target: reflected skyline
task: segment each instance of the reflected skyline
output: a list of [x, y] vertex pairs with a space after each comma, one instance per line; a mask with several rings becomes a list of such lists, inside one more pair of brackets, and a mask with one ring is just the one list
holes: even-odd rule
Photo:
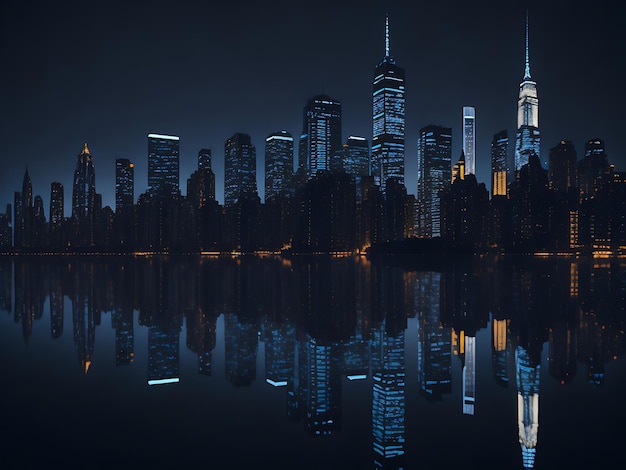
[[478, 259], [428, 270], [355, 258], [305, 257], [290, 259], [276, 257], [204, 258], [197, 257], [95, 258], [52, 258], [46, 261], [23, 257], [0, 259], [0, 314], [6, 324], [14, 323], [16, 330], [5, 329], [5, 336], [18, 335], [28, 348], [45, 335], [55, 340], [50, 349], [72, 341], [77, 362], [64, 365], [71, 374], [99, 377], [108, 362], [115, 365], [114, 376], [125, 369], [143, 376], [144, 384], [175, 388], [193, 380], [191, 369], [211, 387], [226, 380], [226, 390], [239, 389], [238, 396], [262, 384], [283, 402], [276, 419], [297, 424], [300, 433], [332, 439], [354, 426], [353, 400], [369, 418], [371, 468], [409, 468], [419, 441], [414, 427], [423, 420], [415, 411], [418, 403], [435, 416], [464, 416], [478, 427], [495, 411], [493, 397], [504, 397], [508, 415], [516, 415], [501, 432], [517, 436], [517, 455], [508, 455], [504, 467], [542, 468], [552, 449], [541, 447], [545, 431], [541, 424], [545, 411], [540, 391], [555, 385], [574, 388], [581, 377], [590, 390], [603, 389], [608, 381], [623, 387], [623, 378], [607, 375], [607, 366], [623, 355], [626, 267], [617, 260], [600, 263], [583, 260]]

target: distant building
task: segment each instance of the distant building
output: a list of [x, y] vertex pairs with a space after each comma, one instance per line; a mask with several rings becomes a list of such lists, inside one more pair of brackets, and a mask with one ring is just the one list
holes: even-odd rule
[[116, 213], [124, 209], [132, 208], [134, 201], [134, 165], [130, 160], [121, 158], [116, 160], [115, 200], [116, 205], [115, 208]]
[[491, 190], [492, 196], [506, 196], [507, 194], [509, 169], [508, 152], [508, 142], [509, 142], [507, 129], [505, 129], [494, 135], [491, 145], [491, 174], [492, 186]]
[[257, 195], [256, 169], [256, 149], [252, 144], [250, 135], [242, 133], [235, 133], [233, 136], [226, 140], [225, 144], [224, 185], [224, 204], [228, 206], [237, 202], [243, 196]]
[[93, 159], [85, 142], [82, 152], [78, 156], [74, 175], [72, 201], [72, 221], [74, 244], [79, 247], [92, 247], [94, 244], [94, 220], [96, 207], [95, 172]]
[[151, 194], [170, 195], [177, 195], [180, 193], [179, 188], [179, 136], [155, 134], [148, 134], [148, 190]]
[[64, 186], [59, 182], [52, 182], [51, 185], [50, 208], [49, 225], [49, 237], [51, 248], [59, 248], [63, 246], [65, 241], [64, 226]]
[[475, 108], [466, 106], [467, 107], [463, 107], [463, 148], [465, 155], [465, 174], [476, 174], [476, 154], [475, 156], [476, 137]]
[[540, 135], [538, 121], [538, 99], [536, 82], [531, 79], [529, 59], [528, 34], [528, 14], [526, 20], [525, 72], [519, 91], [517, 120], [518, 128], [516, 135], [515, 158], [515, 171], [519, 171], [529, 160], [529, 156], [534, 153], [538, 156], [540, 155]]
[[452, 135], [451, 128], [434, 125], [430, 125], [420, 129], [418, 141], [417, 184], [418, 211], [417, 222], [417, 230], [418, 236], [430, 238], [441, 236], [440, 213], [440, 191], [450, 184], [451, 174], [451, 157]]
[[342, 148], [342, 107], [339, 101], [326, 95], [317, 95], [309, 100], [304, 108], [303, 123], [303, 128], [299, 144], [299, 168], [305, 169], [309, 178], [314, 176], [320, 170], [329, 170], [331, 157]]
[[386, 188], [386, 182], [388, 178], [394, 178], [404, 185], [405, 157], [405, 70], [397, 65], [394, 58], [390, 55], [388, 18], [386, 21], [386, 28], [385, 55], [375, 69], [373, 85], [373, 132], [371, 173], [376, 184], [380, 186], [384, 192]]
[[265, 140], [265, 200], [267, 201], [276, 197], [289, 191], [292, 185], [293, 171], [294, 147], [293, 137], [287, 131], [283, 130], [270, 134]]
[[336, 171], [343, 171], [356, 178], [360, 178], [369, 175], [370, 166], [369, 145], [366, 137], [353, 136], [349, 136], [343, 146], [341, 150], [336, 153], [331, 161], [331, 170]]

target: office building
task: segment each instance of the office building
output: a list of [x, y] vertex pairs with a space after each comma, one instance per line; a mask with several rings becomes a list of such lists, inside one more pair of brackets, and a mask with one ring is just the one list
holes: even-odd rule
[[167, 195], [179, 195], [179, 136], [155, 134], [148, 134], [148, 190], [150, 194]]
[[373, 130], [372, 151], [371, 174], [374, 178], [375, 183], [385, 191], [387, 178], [395, 178], [404, 186], [405, 134], [405, 71], [396, 64], [395, 60], [390, 54], [388, 17], [386, 18], [385, 41], [385, 56], [375, 69], [373, 85]]
[[256, 150], [252, 143], [249, 135], [242, 133], [236, 133], [225, 141], [225, 157], [224, 172], [225, 176], [224, 185], [224, 201], [225, 205], [232, 205], [245, 196], [257, 195], [256, 170]]
[[124, 209], [132, 208], [134, 201], [134, 165], [129, 159], [116, 159], [115, 201], [115, 209], [117, 213]]
[[433, 125], [429, 125], [420, 130], [418, 142], [418, 162], [417, 179], [418, 212], [417, 223], [419, 236], [429, 238], [441, 236], [440, 217], [440, 192], [449, 184], [451, 177], [451, 151], [452, 135], [451, 128]]
[[507, 196], [508, 175], [509, 173], [508, 150], [508, 131], [505, 129], [494, 135], [491, 145], [491, 175], [492, 185], [491, 190], [492, 196]]
[[270, 200], [290, 190], [293, 173], [294, 144], [292, 135], [284, 130], [271, 133], [265, 140], [265, 201]]
[[326, 95], [317, 95], [309, 100], [304, 108], [303, 127], [299, 145], [299, 168], [304, 168], [309, 178], [314, 176], [320, 170], [329, 170], [331, 157], [342, 148], [341, 102]]
[[550, 149], [549, 158], [548, 178], [550, 188], [565, 196], [571, 189], [577, 188], [577, 155], [573, 144], [569, 141], [562, 140], [554, 147]]
[[476, 138], [475, 109], [474, 107], [463, 107], [463, 148], [465, 156], [465, 174], [476, 174], [475, 148]]

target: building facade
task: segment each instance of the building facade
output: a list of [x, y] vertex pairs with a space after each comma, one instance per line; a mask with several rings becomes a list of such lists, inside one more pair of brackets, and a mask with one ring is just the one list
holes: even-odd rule
[[519, 171], [524, 164], [528, 163], [530, 154], [534, 153], [540, 157], [540, 137], [538, 115], [538, 103], [537, 86], [536, 82], [532, 80], [530, 71], [529, 54], [528, 14], [526, 20], [525, 72], [523, 80], [520, 85], [518, 98], [517, 127], [515, 153], [515, 172]]
[[418, 175], [417, 187], [418, 205], [417, 230], [418, 236], [430, 238], [441, 236], [440, 213], [440, 193], [451, 181], [451, 159], [452, 133], [451, 128], [433, 125], [429, 125], [420, 130], [418, 142]]
[[156, 134], [148, 134], [148, 190], [151, 194], [168, 195], [176, 195], [180, 194], [179, 187], [179, 136]]
[[463, 148], [465, 156], [465, 174], [476, 174], [476, 158], [475, 154], [476, 134], [475, 112], [475, 108], [466, 106], [467, 107], [463, 107]]
[[371, 173], [376, 184], [380, 186], [384, 192], [387, 179], [394, 178], [404, 185], [405, 149], [405, 70], [399, 67], [390, 53], [389, 40], [389, 27], [387, 18], [386, 23], [386, 35], [385, 56], [375, 69], [373, 85], [373, 131]]
[[314, 176], [318, 171], [329, 170], [332, 156], [342, 148], [342, 107], [339, 101], [326, 95], [318, 95], [308, 100], [303, 113], [303, 128], [299, 144], [299, 168], [304, 168], [309, 178]]
[[252, 144], [250, 135], [242, 133], [236, 133], [225, 141], [225, 157], [224, 172], [225, 176], [224, 187], [224, 201], [225, 205], [231, 205], [235, 203], [243, 196], [257, 195], [256, 170], [256, 149]]
[[267, 201], [287, 192], [290, 188], [293, 175], [294, 144], [292, 135], [284, 130], [271, 133], [265, 140], [265, 200]]
[[491, 190], [492, 196], [507, 196], [507, 188], [509, 171], [508, 150], [508, 131], [505, 129], [494, 135], [491, 145], [491, 179], [492, 185]]

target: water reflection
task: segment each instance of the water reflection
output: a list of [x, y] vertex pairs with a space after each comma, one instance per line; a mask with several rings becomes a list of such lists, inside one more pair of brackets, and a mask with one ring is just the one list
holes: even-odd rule
[[[600, 264], [578, 260], [477, 259], [435, 269], [354, 258], [196, 258], [65, 258], [42, 260], [28, 258], [0, 259], [0, 308], [20, 324], [24, 342], [30, 342], [33, 330], [49, 319], [51, 338], [64, 337], [65, 305], [71, 305], [71, 326], [78, 368], [86, 375], [93, 363], [104, 359], [96, 355], [96, 337], [104, 314], [109, 314], [115, 340], [115, 366], [131, 367], [136, 353], [135, 328], [147, 328], [147, 384], [151, 386], [181, 381], [181, 331], [187, 349], [197, 357], [197, 372], [212, 377], [216, 346], [223, 341], [225, 379], [237, 389], [261, 380], [284, 393], [286, 419], [299, 423], [312, 436], [333, 435], [342, 429], [345, 384], [362, 381], [370, 384], [371, 460], [375, 468], [404, 468], [407, 446], [415, 446], [407, 427], [416, 417], [407, 415], [407, 377], [415, 373], [420, 395], [432, 403], [451, 399], [455, 384], [461, 388], [461, 402], [454, 405], [458, 413], [477, 419], [481, 409], [487, 414], [490, 404], [483, 402], [476, 381], [485, 365], [478, 360], [481, 347], [490, 348], [490, 376], [497, 389], [517, 391], [517, 428], [519, 440], [517, 463], [532, 469], [541, 437], [539, 429], [542, 351], [547, 344], [549, 375], [559, 384], [570, 384], [583, 367], [590, 387], [603, 387], [606, 363], [617, 358], [623, 351], [626, 271], [617, 261]], [[417, 371], [407, 371], [407, 348], [415, 343]], [[264, 358], [262, 370], [257, 370], [261, 343]], [[410, 319], [417, 325], [417, 331], [408, 328]], [[223, 318], [223, 332], [217, 327], [219, 317]], [[489, 335], [478, 335], [487, 328]]]

